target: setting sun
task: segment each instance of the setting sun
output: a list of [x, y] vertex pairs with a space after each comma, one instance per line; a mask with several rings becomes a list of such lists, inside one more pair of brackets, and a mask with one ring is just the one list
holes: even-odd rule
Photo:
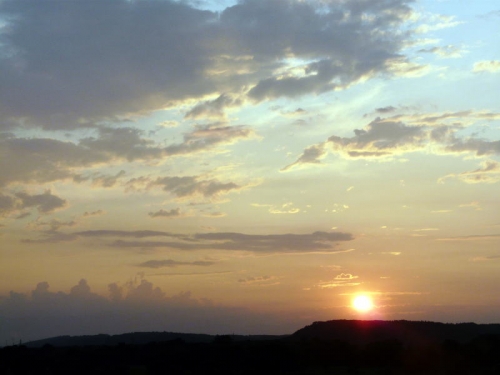
[[352, 305], [354, 309], [360, 312], [366, 312], [372, 310], [373, 306], [373, 304], [371, 298], [365, 295], [359, 295], [354, 298], [352, 302]]

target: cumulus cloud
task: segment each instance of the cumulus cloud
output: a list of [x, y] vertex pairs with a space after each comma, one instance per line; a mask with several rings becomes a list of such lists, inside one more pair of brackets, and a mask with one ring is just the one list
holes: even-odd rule
[[3, 323], [0, 332], [0, 339], [2, 343], [34, 340], [64, 335], [114, 334], [143, 331], [164, 331], [218, 334], [230, 333], [249, 334], [261, 333], [278, 334], [289, 333], [306, 322], [297, 320], [284, 322], [282, 318], [251, 312], [243, 308], [223, 306], [205, 298], [196, 298], [188, 291], [181, 291], [168, 295], [160, 288], [144, 278], [123, 284], [113, 283], [108, 285], [109, 297], [104, 297], [93, 292], [85, 279], [80, 280], [69, 292], [51, 292], [48, 282], [40, 282], [31, 293], [21, 293], [12, 291], [6, 296], [0, 297], [0, 319]]
[[[41, 126], [54, 129], [94, 126], [96, 122], [159, 109], [183, 100], [239, 92], [249, 87], [248, 96], [256, 100], [285, 96], [290, 97], [340, 88], [390, 70], [391, 60], [406, 60], [401, 54], [406, 36], [397, 30], [411, 15], [410, 0], [396, 0], [389, 2], [368, 2], [361, 0], [345, 2], [262, 1], [244, 0], [218, 13], [195, 8], [187, 3], [167, 0], [159, 2], [125, 1], [91, 3], [70, 1], [62, 7], [50, 1], [1, 1], [0, 12], [8, 22], [2, 33], [3, 58], [0, 63], [1, 88], [0, 93], [0, 110], [4, 116], [3, 127], [9, 127], [22, 122], [25, 126]], [[189, 116], [221, 114], [214, 101], [195, 107]], [[290, 64], [287, 60], [290, 56], [308, 63]]]
[[[192, 251], [197, 250], [212, 250], [245, 251], [259, 253], [292, 253], [323, 252], [332, 253], [345, 251], [337, 248], [339, 242], [350, 241], [354, 239], [353, 234], [341, 232], [315, 232], [308, 234], [279, 234], [257, 235], [232, 232], [221, 232], [186, 234], [147, 230], [135, 231], [107, 230], [91, 230], [70, 233], [50, 232], [43, 233], [41, 238], [24, 240], [28, 243], [41, 243], [71, 241], [88, 238], [97, 239], [102, 239], [101, 245], [124, 249], [131, 248], [165, 248], [176, 250]], [[161, 240], [154, 239], [156, 237], [161, 238]]]

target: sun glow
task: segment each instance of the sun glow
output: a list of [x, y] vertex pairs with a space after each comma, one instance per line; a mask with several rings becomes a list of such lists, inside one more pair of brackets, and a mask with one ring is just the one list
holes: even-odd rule
[[365, 295], [358, 295], [352, 300], [352, 304], [353, 308], [359, 312], [367, 312], [373, 309], [373, 303], [370, 297], [369, 297]]

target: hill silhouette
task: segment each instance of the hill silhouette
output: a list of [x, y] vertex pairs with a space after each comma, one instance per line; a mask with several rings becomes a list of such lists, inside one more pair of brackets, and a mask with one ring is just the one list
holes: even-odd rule
[[232, 341], [259, 340], [269, 340], [278, 339], [284, 336], [268, 335], [215, 335], [186, 333], [164, 332], [134, 332], [129, 333], [114, 335], [103, 334], [78, 336], [61, 336], [28, 342], [24, 345], [29, 348], [40, 348], [46, 345], [57, 347], [88, 346], [112, 346], [120, 344], [137, 345], [142, 345], [157, 342], [157, 343], [177, 340], [181, 340], [186, 343], [210, 343], [221, 337], [230, 337]]
[[16, 345], [0, 348], [0, 374], [18, 375], [31, 374], [71, 375], [102, 374], [171, 374], [268, 375], [370, 374], [409, 375], [500, 375], [500, 324], [449, 324], [432, 322], [335, 320], [323, 322], [316, 322], [289, 335], [281, 336], [251, 335], [214, 335], [160, 332], [138, 332], [119, 335], [63, 336], [30, 342], [25, 345]]
[[424, 321], [409, 321], [405, 320], [389, 321], [374, 320], [370, 321], [358, 320], [333, 320], [322, 322], [316, 322], [297, 331], [290, 337], [294, 339], [306, 339], [339, 340], [362, 345], [375, 341], [392, 340], [397, 340], [405, 344], [423, 344], [440, 343], [446, 340], [451, 340], [464, 343], [483, 335], [500, 335], [500, 324], [450, 323], [443, 323]]

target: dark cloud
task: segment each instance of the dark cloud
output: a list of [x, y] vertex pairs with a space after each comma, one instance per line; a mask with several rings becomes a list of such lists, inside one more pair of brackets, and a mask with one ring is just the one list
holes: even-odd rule
[[500, 154], [500, 140], [496, 141], [488, 141], [480, 139], [469, 138], [465, 140], [458, 139], [454, 142], [446, 147], [446, 151], [460, 153], [465, 152], [469, 153], [470, 152], [474, 153], [478, 156], [482, 156], [496, 154]]
[[56, 140], [55, 139], [0, 137], [0, 147], [2, 154], [0, 161], [0, 169], [2, 172], [0, 175], [0, 186], [4, 186], [13, 182], [32, 182], [43, 183], [73, 177], [74, 173], [72, 169], [89, 167], [96, 164], [109, 161], [109, 157], [103, 153], [95, 152], [89, 152], [89, 150], [74, 143]]
[[254, 136], [254, 132], [249, 128], [245, 126], [228, 126], [217, 124], [211, 124], [213, 125], [198, 126], [191, 132], [184, 134], [184, 138], [182, 143], [169, 145], [163, 150], [164, 154], [169, 156], [189, 154], [214, 148], [218, 145], [227, 144], [231, 144], [241, 139], [248, 139]]
[[241, 190], [243, 187], [231, 182], [224, 183], [215, 179], [203, 180], [196, 176], [189, 176], [179, 177], [175, 176], [173, 177], [160, 177], [150, 183], [150, 186], [160, 186], [163, 190], [172, 194], [180, 198], [189, 197], [200, 195], [206, 198], [210, 198], [215, 197], [221, 194], [227, 194], [228, 192]]
[[14, 198], [11, 196], [0, 194], [0, 214], [3, 215], [7, 214], [11, 212], [15, 209], [16, 202]]
[[114, 175], [105, 175], [98, 173], [94, 173], [90, 176], [76, 175], [72, 178], [74, 182], [79, 183], [85, 182], [91, 180], [93, 186], [96, 186], [104, 188], [109, 188], [115, 186], [120, 178], [126, 175], [126, 173], [123, 169]]
[[148, 215], [153, 218], [163, 217], [164, 218], [170, 218], [183, 216], [182, 215], [180, 211], [180, 208], [176, 208], [168, 211], [166, 210], [161, 209], [158, 211], [154, 212], [150, 212]]
[[[353, 137], [341, 137], [334, 135], [328, 138], [326, 142], [307, 147], [296, 161], [281, 170], [287, 170], [297, 165], [316, 164], [326, 155], [327, 150], [326, 145], [330, 146], [331, 152], [339, 154], [346, 158], [382, 158], [427, 149], [431, 146], [436, 146], [431, 152], [438, 154], [459, 153], [472, 153], [479, 157], [496, 154], [500, 154], [500, 141], [489, 141], [473, 137], [463, 139], [457, 134], [462, 129], [478, 121], [491, 121], [500, 119], [500, 113], [467, 111], [427, 114], [395, 115], [384, 118], [378, 117], [369, 123], [362, 129], [355, 129]], [[391, 112], [394, 107], [384, 107], [376, 110]]]
[[[94, 230], [64, 234], [57, 232], [50, 232], [44, 233], [42, 238], [23, 241], [29, 243], [43, 243], [76, 240], [80, 238], [112, 239], [111, 243], [107, 241], [102, 242], [103, 245], [118, 248], [165, 248], [184, 251], [207, 250], [246, 251], [260, 253], [291, 253], [314, 252], [334, 252], [343, 251], [336, 249], [338, 242], [350, 241], [354, 239], [353, 234], [340, 232], [316, 232], [309, 234], [281, 234], [257, 235], [229, 232], [223, 232], [188, 234], [180, 234], [158, 231], [147, 231]], [[169, 240], [143, 240], [155, 237], [165, 237]]]
[[442, 58], [457, 58], [461, 56], [462, 51], [459, 47], [451, 45], [446, 45], [448, 46], [437, 46], [418, 50], [417, 52], [422, 53], [428, 53], [435, 54]]
[[167, 267], [172, 268], [180, 266], [210, 266], [216, 263], [215, 262], [207, 261], [197, 261], [189, 262], [177, 261], [170, 259], [164, 260], [151, 260], [138, 264], [139, 267], [154, 268], [160, 268]]
[[[318, 93], [340, 87], [345, 87], [363, 78], [370, 78], [377, 74], [394, 72], [394, 62], [406, 61], [400, 52], [408, 35], [399, 32], [397, 27], [409, 18], [412, 0], [327, 2], [305, 2], [297, 0], [241, 1], [219, 14], [191, 7], [186, 2], [168, 1], [129, 1], [123, 0], [99, 2], [72, 1], [64, 2], [27, 0], [21, 1], [5, 0], [0, 3], [0, 16], [8, 22], [1, 35], [3, 55], [0, 61], [0, 111], [3, 115], [2, 127], [38, 125], [54, 129], [93, 127], [98, 121], [119, 119], [133, 113], [145, 113], [188, 98], [202, 98], [209, 94], [234, 93], [250, 88], [249, 96], [256, 100], [284, 96], [291, 97], [308, 93]], [[226, 104], [202, 103], [193, 109], [189, 116], [219, 115]], [[300, 61], [312, 61], [292, 69], [286, 67], [284, 61], [291, 56]]]
[[325, 156], [328, 153], [325, 149], [325, 144], [322, 143], [320, 144], [310, 146], [304, 150], [303, 154], [293, 163], [288, 165], [280, 170], [282, 171], [286, 171], [296, 166], [304, 164], [319, 164], [321, 158]]
[[189, 291], [175, 292], [168, 296], [157, 286], [145, 279], [141, 279], [123, 284], [113, 283], [108, 285], [109, 299], [92, 292], [87, 280], [83, 279], [68, 292], [51, 292], [48, 282], [40, 282], [32, 292], [28, 294], [11, 291], [9, 295], [0, 297], [0, 318], [2, 325], [0, 332], [0, 342], [16, 343], [64, 335], [116, 334], [130, 332], [167, 330], [177, 332], [220, 334], [232, 333], [247, 334], [257, 333], [282, 334], [293, 332], [296, 328], [306, 324], [297, 317], [292, 321], [269, 315], [253, 313], [243, 308], [223, 306], [205, 298], [195, 298]]
[[376, 108], [375, 112], [376, 111], [378, 113], [384, 114], [396, 111], [396, 107], [391, 106], [388, 106], [384, 107]]
[[105, 211], [103, 210], [95, 210], [97, 211], [93, 211], [89, 212], [87, 211], [81, 216], [86, 217], [99, 216], [105, 214]]
[[146, 139], [142, 137], [143, 132], [138, 129], [132, 128], [114, 128], [100, 127], [98, 137], [89, 137], [80, 140], [79, 145], [93, 153], [98, 154], [106, 155], [109, 160], [116, 158], [124, 159], [129, 161], [155, 159], [162, 157], [163, 152], [161, 148], [155, 145], [154, 141]]
[[197, 127], [191, 132], [185, 133], [183, 142], [169, 145], [164, 147], [151, 140], [142, 137], [143, 132], [133, 128], [123, 128], [119, 129], [100, 127], [97, 131], [96, 136], [83, 138], [78, 142], [63, 141], [52, 139], [30, 138], [16, 138], [11, 135], [0, 136], [0, 148], [2, 155], [0, 159], [0, 168], [3, 172], [0, 176], [0, 187], [16, 182], [35, 183], [42, 183], [71, 178], [76, 182], [92, 181], [95, 186], [106, 187], [114, 186], [119, 179], [125, 175], [125, 171], [121, 171], [113, 176], [96, 173], [84, 174], [78, 172], [106, 163], [110, 164], [127, 161], [162, 159], [170, 156], [185, 155], [210, 150], [217, 146], [231, 144], [243, 139], [248, 139], [254, 136], [253, 131], [245, 126], [231, 126], [207, 125]]
[[0, 71], [2, 82], [0, 93], [0, 107], [7, 119], [27, 118], [42, 121], [44, 126], [53, 128], [78, 126], [76, 120], [83, 117], [89, 120], [107, 118], [115, 115], [158, 108], [168, 101], [201, 95], [215, 90], [213, 84], [204, 78], [203, 70], [209, 65], [210, 49], [206, 48], [206, 31], [216, 19], [216, 14], [191, 8], [181, 3], [172, 1], [133, 1], [91, 2], [71, 1], [61, 4], [51, 1], [7, 1], [0, 2], [0, 14], [7, 15], [10, 21], [6, 31], [2, 35], [2, 42], [10, 53], [1, 60]]
[[15, 194], [17, 198], [21, 199], [21, 208], [27, 208], [36, 207], [40, 213], [48, 213], [63, 207], [67, 204], [66, 200], [60, 198], [52, 194], [50, 190], [46, 190], [43, 194], [33, 195], [24, 192], [20, 192]]
[[[43, 194], [30, 194], [23, 191], [8, 195], [0, 194], [0, 215], [6, 215], [13, 212], [18, 212], [21, 210], [36, 208], [40, 214], [47, 214], [64, 207], [67, 205], [67, 201], [57, 196], [52, 194], [50, 190], [46, 190]], [[29, 215], [29, 213], [21, 212], [22, 217]]]
[[328, 140], [334, 149], [347, 154], [351, 157], [359, 157], [364, 155], [371, 156], [384, 156], [401, 150], [406, 151], [416, 148], [420, 148], [427, 136], [425, 127], [407, 125], [401, 122], [377, 118], [366, 126], [365, 129], [358, 129], [354, 130], [355, 136], [351, 138], [343, 138], [336, 136], [331, 136]]
[[229, 107], [241, 105], [242, 101], [231, 97], [226, 94], [222, 94], [217, 98], [213, 100], [200, 103], [190, 110], [185, 116], [186, 119], [211, 118], [221, 119], [225, 118], [225, 114], [224, 110]]

